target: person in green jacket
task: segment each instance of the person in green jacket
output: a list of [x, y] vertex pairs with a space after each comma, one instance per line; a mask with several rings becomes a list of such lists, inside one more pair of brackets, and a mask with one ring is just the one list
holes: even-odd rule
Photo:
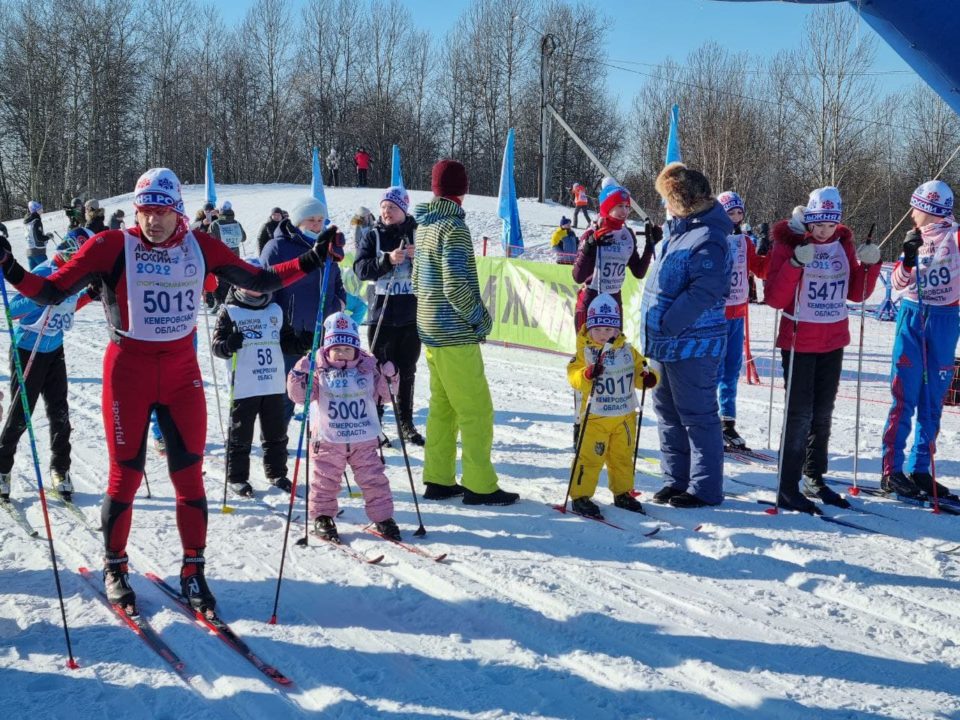
[[[520, 495], [501, 490], [490, 458], [493, 438], [494, 412], [479, 345], [491, 331], [492, 320], [481, 299], [473, 245], [461, 205], [469, 186], [466, 168], [456, 160], [444, 159], [435, 164], [432, 171], [433, 200], [416, 206], [414, 214], [418, 226], [412, 276], [413, 289], [417, 299], [417, 325], [430, 373], [430, 401], [426, 430], [427, 437], [423, 470], [426, 499], [440, 500], [462, 495], [466, 505], [508, 505], [517, 501]], [[458, 432], [462, 443], [462, 485], [456, 484], [456, 447]]]

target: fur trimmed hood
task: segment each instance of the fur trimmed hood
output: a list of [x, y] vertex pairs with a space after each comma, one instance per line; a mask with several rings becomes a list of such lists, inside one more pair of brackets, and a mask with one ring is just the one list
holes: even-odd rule
[[[794, 232], [788, 225], [788, 220], [783, 220], [776, 222], [771, 230], [771, 238], [774, 243], [783, 243], [793, 247], [800, 245], [810, 234], [801, 235]], [[837, 238], [842, 242], [853, 243], [853, 233], [848, 227], [842, 224], [838, 224], [832, 240]]]
[[675, 211], [681, 218], [703, 212], [713, 206], [714, 200], [708, 180], [700, 171], [690, 169], [682, 163], [674, 162], [666, 166], [657, 177], [654, 187], [664, 200], [671, 211]]

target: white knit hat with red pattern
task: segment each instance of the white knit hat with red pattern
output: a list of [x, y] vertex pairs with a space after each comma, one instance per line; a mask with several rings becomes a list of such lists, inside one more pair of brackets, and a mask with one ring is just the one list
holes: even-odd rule
[[359, 350], [361, 346], [359, 331], [356, 322], [349, 316], [342, 312], [336, 312], [325, 319], [323, 326], [323, 342], [322, 346], [324, 350], [337, 346], [346, 346], [355, 348]]
[[954, 199], [953, 192], [947, 184], [938, 180], [932, 180], [924, 183], [915, 190], [911, 196], [910, 205], [930, 215], [941, 217], [952, 215]]

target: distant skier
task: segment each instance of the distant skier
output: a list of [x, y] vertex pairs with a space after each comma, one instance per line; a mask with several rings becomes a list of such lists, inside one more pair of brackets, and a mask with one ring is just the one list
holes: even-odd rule
[[[880, 253], [877, 245], [865, 244], [855, 249], [852, 231], [842, 224], [842, 200], [836, 187], [829, 186], [811, 191], [807, 207], [797, 207], [790, 218], [776, 223], [772, 230], [773, 244], [764, 291], [765, 303], [783, 311], [776, 343], [780, 349], [785, 380], [790, 390], [786, 401], [788, 406], [782, 448], [778, 503], [781, 508], [819, 515], [820, 508], [808, 498], [815, 497], [829, 505], [849, 508], [849, 503], [825, 484], [832, 416], [841, 375], [844, 349], [850, 342], [847, 301], [862, 302], [872, 293], [880, 273]], [[805, 476], [802, 492], [800, 486], [801, 476]]]
[[[958, 224], [953, 215], [954, 197], [952, 189], [945, 182], [934, 180], [921, 184], [911, 195], [911, 217], [915, 226], [904, 237], [902, 255], [891, 276], [894, 290], [903, 293], [896, 326], [891, 372], [891, 392], [893, 400], [882, 435], [882, 490], [913, 497], [933, 494], [934, 477], [931, 473], [931, 451], [939, 432], [944, 398], [953, 378], [954, 357], [960, 331], [960, 237]], [[905, 446], [916, 411], [913, 445], [908, 463], [911, 467], [909, 478], [903, 471]], [[949, 493], [948, 488], [938, 483], [937, 494], [941, 498]]]
[[[578, 440], [579, 452], [573, 474], [575, 481], [570, 494], [574, 511], [589, 517], [602, 518], [601, 512], [592, 499], [602, 468], [607, 465], [608, 483], [616, 507], [642, 513], [642, 505], [630, 494], [634, 487], [634, 449], [636, 441], [637, 415], [635, 388], [654, 388], [658, 379], [656, 373], [647, 367], [646, 361], [621, 333], [622, 321], [618, 305], [612, 296], [604, 293], [597, 296], [589, 306], [586, 321], [577, 338], [577, 354], [568, 364], [567, 375], [570, 385], [586, 397], [591, 397], [590, 415], [582, 429], [583, 438]], [[607, 342], [612, 344], [606, 352], [602, 352]]]
[[328, 168], [328, 184], [332, 187], [339, 187], [340, 183], [339, 169], [340, 159], [338, 152], [335, 148], [331, 148], [325, 159], [326, 164]]
[[337, 499], [345, 469], [349, 465], [363, 494], [366, 514], [379, 532], [391, 539], [401, 540], [400, 531], [393, 517], [394, 511], [393, 497], [383, 464], [378, 454], [380, 426], [375, 409], [378, 404], [391, 399], [386, 382], [396, 382], [396, 369], [390, 361], [379, 367], [375, 358], [361, 349], [358, 326], [346, 314], [339, 312], [331, 315], [324, 321], [322, 351], [317, 354], [315, 372], [309, 402], [306, 396], [310, 358], [302, 357], [288, 376], [287, 389], [292, 402], [309, 404], [312, 470], [309, 485], [309, 509], [315, 533], [332, 542], [340, 541], [334, 519], [339, 508]]
[[[232, 287], [219, 313], [213, 335], [212, 351], [216, 356], [227, 360], [233, 401], [230, 411], [229, 443], [226, 450], [228, 478], [232, 490], [239, 496], [252, 497], [254, 493], [249, 481], [250, 459], [254, 426], [258, 418], [263, 452], [264, 472], [269, 483], [288, 493], [292, 485], [287, 477], [287, 452], [288, 440], [284, 418], [286, 383], [280, 339], [291, 331], [284, 323], [282, 310], [272, 299], [272, 294]], [[262, 267], [259, 258], [251, 257], [244, 260], [254, 267]]]
[[765, 278], [769, 256], [758, 256], [753, 242], [741, 229], [745, 214], [743, 201], [736, 192], [726, 191], [718, 195], [717, 199], [734, 225], [732, 234], [728, 236], [732, 264], [730, 292], [726, 300], [726, 327], [727, 331], [726, 350], [719, 368], [718, 392], [724, 444], [727, 448], [735, 450], [750, 450], [736, 429], [736, 404], [739, 378], [743, 363], [745, 319], [749, 312], [748, 275], [755, 275], [761, 279]]
[[571, 188], [571, 196], [572, 194], [575, 209], [573, 217], [573, 228], [577, 228], [579, 216], [582, 214], [586, 221], [588, 228], [592, 221], [588, 213], [589, 200], [585, 186], [579, 183], [574, 183]]
[[212, 613], [216, 602], [204, 578], [207, 508], [202, 472], [207, 416], [204, 389], [193, 344], [203, 281], [207, 270], [239, 287], [270, 293], [320, 267], [329, 252], [338, 253], [341, 243], [333, 227], [300, 257], [266, 271], [244, 263], [211, 235], [187, 229], [179, 179], [167, 168], [154, 168], [141, 175], [133, 191], [138, 225], [127, 232], [108, 231], [87, 242], [70, 261], [47, 278], [25, 272], [7, 248], [0, 250], [0, 263], [6, 278], [27, 297], [47, 306], [62, 302], [93, 279], [100, 282], [110, 335], [103, 367], [103, 414], [109, 457], [109, 478], [101, 516], [106, 549], [104, 578], [109, 601], [135, 614], [135, 595], [128, 578], [126, 544], [132, 521], [132, 505], [143, 474], [149, 411], [156, 409], [167, 443], [168, 468], [176, 496], [177, 522], [184, 554], [180, 577], [182, 591], [196, 610]]
[[27, 247], [27, 254], [28, 266], [32, 270], [47, 260], [46, 249], [47, 243], [52, 239], [53, 235], [44, 232], [41, 216], [43, 208], [40, 202], [31, 200], [28, 204], [28, 213], [23, 222], [23, 226]]
[[357, 187], [368, 187], [368, 173], [370, 166], [370, 156], [367, 152], [364, 147], [359, 147], [354, 157], [354, 161], [357, 175]]

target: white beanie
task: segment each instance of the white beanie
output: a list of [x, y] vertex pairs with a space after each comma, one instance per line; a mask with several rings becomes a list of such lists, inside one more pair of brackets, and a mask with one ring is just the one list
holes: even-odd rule
[[289, 211], [289, 218], [294, 226], [299, 226], [304, 219], [314, 216], [319, 216], [325, 219], [327, 218], [327, 208], [323, 202], [311, 196], [306, 196], [293, 205]]
[[351, 317], [342, 312], [336, 312], [325, 319], [323, 326], [323, 341], [322, 346], [324, 350], [337, 346], [346, 346], [361, 349], [361, 343], [357, 324]]
[[842, 203], [839, 191], [836, 187], [828, 186], [810, 192], [809, 200], [804, 212], [804, 224], [823, 222], [840, 223], [842, 216]]
[[951, 188], [944, 182], [937, 180], [932, 180], [924, 183], [917, 188], [911, 196], [910, 205], [930, 215], [941, 217], [952, 215], [954, 198]]
[[181, 183], [173, 171], [167, 168], [151, 168], [140, 176], [136, 184], [134, 194], [134, 207], [138, 209], [142, 207], [155, 206], [171, 208], [180, 215], [185, 215], [185, 211], [181, 193]]
[[589, 304], [585, 325], [588, 330], [598, 327], [611, 327], [619, 329], [622, 327], [621, 317], [619, 307], [616, 300], [609, 294], [605, 293], [601, 293]]

